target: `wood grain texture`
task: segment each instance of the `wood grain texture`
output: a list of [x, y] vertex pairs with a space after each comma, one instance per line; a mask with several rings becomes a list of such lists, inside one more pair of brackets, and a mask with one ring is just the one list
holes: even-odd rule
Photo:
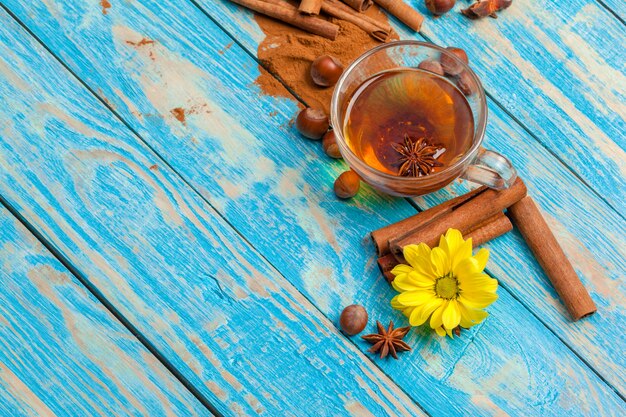
[[211, 415], [208, 410], [118, 321], [85, 289], [83, 285], [26, 230], [4, 207], [0, 206], [0, 317], [0, 416], [29, 416], [70, 415], [100, 416], [145, 415], [159, 416], [172, 415]]
[[[336, 317], [342, 306], [359, 301], [380, 319], [399, 318], [386, 307], [392, 293], [377, 271], [366, 231], [415, 212], [405, 201], [386, 198], [367, 190], [350, 203], [339, 203], [328, 190], [334, 176], [342, 169], [341, 163], [326, 161], [316, 144], [295, 138], [287, 123], [297, 107], [293, 102], [260, 96], [252, 83], [257, 74], [256, 64], [196, 10], [181, 4], [174, 8], [162, 3], [121, 5], [102, 18], [87, 4], [52, 17], [44, 7], [34, 5], [30, 11], [37, 19], [28, 20], [28, 13], [18, 13], [47, 44], [70, 64], [88, 84], [100, 89], [103, 97], [165, 157], [293, 282], [329, 317]], [[582, 416], [587, 411], [609, 414], [622, 412], [622, 401], [504, 289], [491, 320], [454, 342], [435, 338], [427, 331], [417, 331], [410, 337], [417, 351], [406, 355], [403, 362], [384, 362], [379, 365], [434, 415], [453, 415], [461, 413], [490, 414], [502, 412], [557, 415], [564, 412]], [[544, 289], [543, 277], [511, 255], [515, 274]], [[558, 308], [558, 300], [543, 297], [531, 300], [533, 308], [545, 315]], [[170, 110], [180, 107], [193, 109], [205, 103], [211, 113], [189, 113], [184, 125]], [[613, 380], [624, 376], [610, 360], [595, 354], [594, 364], [610, 363]], [[587, 347], [584, 333], [577, 348], [603, 353], [614, 347]], [[68, 28], [79, 25], [84, 32], [79, 39], [62, 35]], [[508, 253], [526, 250], [516, 241], [501, 247]], [[97, 39], [97, 55], [80, 45], [87, 40]], [[156, 41], [146, 49], [132, 47], [144, 38]], [[576, 181], [567, 172], [561, 179], [573, 187]], [[551, 161], [548, 155], [536, 163], [541, 166]], [[474, 350], [476, 339], [484, 344]], [[579, 391], [589, 395], [572, 398]], [[522, 324], [523, 332], [511, 331]], [[588, 204], [594, 211], [597, 201]]]
[[[420, 35], [415, 33], [392, 17], [392, 25], [402, 39], [430, 40], [440, 45], [461, 47], [467, 51], [471, 65], [481, 79], [487, 91], [551, 152], [567, 164], [569, 168], [587, 182], [615, 208], [623, 212], [626, 199], [626, 120], [626, 71], [623, 58], [626, 54], [623, 24], [594, 0], [549, 1], [517, 0], [496, 19], [469, 20], [458, 13], [461, 8], [467, 7], [467, 3], [459, 1], [452, 12], [433, 20], [423, 0], [411, 0], [410, 4], [427, 17]], [[226, 0], [197, 0], [229, 32], [245, 45], [257, 45], [265, 36], [252, 19], [242, 19], [243, 9], [235, 7]]]
[[[239, 237], [212, 209], [65, 70], [4, 12], [0, 13], [0, 97], [5, 105], [0, 112], [0, 119], [7, 121], [0, 136], [0, 193], [36, 227], [76, 268], [188, 378], [222, 412], [229, 415], [285, 415], [302, 413], [309, 415], [364, 414], [421, 415], [421, 410], [322, 316], [311, 304]], [[99, 49], [92, 41], [90, 48]]]
[[[489, 245], [495, 252], [489, 271], [498, 278], [532, 311], [570, 346], [590, 363], [622, 393], [626, 392], [626, 359], [623, 354], [623, 339], [617, 344], [596, 342], [605, 337], [607, 327], [609, 336], [621, 334], [620, 326], [626, 315], [619, 306], [626, 303], [626, 289], [621, 278], [626, 275], [626, 243], [621, 231], [626, 230], [626, 224], [620, 215], [598, 198], [545, 149], [534, 141], [532, 137], [501, 108], [488, 99], [490, 118], [485, 144], [510, 157], [529, 185], [530, 192], [546, 210], [552, 226], [586, 285], [605, 306], [592, 320], [592, 326], [571, 324], [564, 308], [550, 284], [524, 243], [517, 235], [508, 235]], [[231, 7], [225, 2], [204, 2], [201, 6], [222, 25], [233, 30], [233, 34], [253, 54], [264, 35], [250, 14], [243, 10]], [[432, 206], [468, 190], [468, 184], [454, 184], [448, 188], [425, 199], [417, 199], [421, 208]], [[400, 220], [404, 215], [395, 212], [391, 219]], [[363, 235], [377, 227], [372, 226], [363, 230]], [[380, 216], [389, 218], [385, 212]], [[354, 218], [354, 214], [345, 218]]]
[[626, 19], [626, 2], [619, 0], [596, 0], [601, 4], [613, 13], [623, 20]]

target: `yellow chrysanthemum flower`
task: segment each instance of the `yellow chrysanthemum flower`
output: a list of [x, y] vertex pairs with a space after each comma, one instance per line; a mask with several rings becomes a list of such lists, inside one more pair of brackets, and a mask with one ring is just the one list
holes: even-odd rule
[[391, 272], [395, 277], [392, 283], [393, 288], [400, 293], [391, 302], [392, 307], [404, 313], [412, 326], [418, 326], [430, 319], [430, 327], [436, 331], [438, 335], [443, 336], [447, 334], [452, 337], [452, 331], [458, 326], [468, 328], [481, 322], [489, 314], [483, 310], [498, 298], [496, 293], [498, 282], [483, 272], [488, 260], [489, 254], [488, 249], [480, 249], [473, 257], [471, 239], [464, 240], [461, 233], [454, 229], [449, 229], [445, 236], [441, 236], [439, 246], [432, 249], [426, 244], [410, 245], [404, 248], [403, 254], [408, 264], [397, 265]]

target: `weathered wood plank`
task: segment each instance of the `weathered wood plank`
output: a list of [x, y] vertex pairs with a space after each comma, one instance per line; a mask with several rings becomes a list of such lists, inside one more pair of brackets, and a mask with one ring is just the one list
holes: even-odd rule
[[[326, 190], [342, 164], [329, 164], [317, 150], [317, 145], [281, 134], [296, 108], [293, 102], [257, 96], [258, 92], [251, 84], [258, 73], [253, 62], [237, 47], [226, 48], [231, 43], [194, 9], [182, 4], [175, 9], [161, 3], [122, 5], [101, 19], [90, 5], [79, 5], [52, 19], [38, 6], [33, 29], [52, 49], [62, 55], [89, 84], [102, 89], [103, 96], [216, 206], [293, 282], [328, 315], [335, 318], [341, 306], [357, 300], [382, 319], [396, 317], [385, 307], [391, 295], [372, 262], [366, 263], [366, 253], [371, 254], [371, 247], [365, 238], [365, 231], [414, 212], [403, 200], [392, 200], [367, 191], [349, 204], [339, 203]], [[538, 392], [553, 391], [559, 404], [551, 413], [564, 412], [560, 407], [575, 415], [591, 409], [600, 412], [620, 410], [623, 405], [572, 353], [513, 299], [505, 290], [492, 319], [462, 340], [442, 341], [420, 331], [410, 337], [418, 349], [401, 363], [380, 363], [406, 390], [426, 403], [429, 411], [437, 415], [462, 413], [496, 413], [499, 409], [537, 414], [547, 400]], [[80, 47], [82, 37], [74, 41], [64, 37], [64, 25], [89, 30], [84, 38], [97, 39], [98, 57]], [[502, 358], [513, 358], [507, 366], [512, 378], [503, 380], [500, 360], [494, 369], [483, 370], [483, 357], [488, 351]], [[191, 107], [207, 104], [211, 114], [190, 114], [183, 125], [170, 111], [180, 106]], [[519, 277], [529, 273], [533, 284], [543, 285], [542, 278], [519, 263], [514, 271]], [[136, 44], [143, 36], [156, 42], [144, 50], [127, 46], [126, 40]], [[525, 333], [502, 337], [502, 328], [513, 329], [523, 322]], [[467, 355], [478, 335], [489, 347]], [[540, 299], [536, 300], [540, 311], [559, 302]], [[590, 393], [568, 404], [570, 391]], [[520, 246], [503, 247], [507, 251], [524, 249]], [[470, 375], [490, 375], [485, 381]], [[574, 183], [566, 171], [564, 180]], [[555, 353], [562, 360], [553, 364]], [[606, 398], [600, 406], [597, 397]]]
[[[571, 175], [566, 167], [553, 157], [499, 107], [489, 99], [490, 124], [487, 130], [487, 144], [511, 157], [528, 183], [532, 193], [548, 211], [559, 217], [551, 219], [551, 223], [567, 247], [569, 255], [586, 284], [608, 308], [593, 318], [593, 326], [584, 326], [569, 322], [567, 314], [549, 282], [520, 238], [510, 235], [491, 245], [495, 252], [491, 272], [502, 280], [513, 293], [564, 340], [603, 374], [622, 392], [626, 392], [626, 360], [621, 353], [622, 348], [609, 347], [610, 353], [597, 342], [605, 336], [606, 328], [612, 328], [617, 335], [625, 313], [614, 306], [624, 305], [626, 290], [620, 280], [626, 273], [626, 245], [620, 231], [626, 227], [622, 218]], [[203, 1], [202, 6], [223, 25], [234, 30], [233, 34], [254, 54], [264, 35], [248, 12], [222, 2], [211, 3]], [[466, 190], [467, 185], [457, 185], [419, 201], [424, 208], [448, 198], [456, 191]], [[505, 280], [515, 270], [517, 276], [525, 278]], [[511, 257], [511, 250], [517, 255]]]
[[0, 206], [0, 319], [0, 415], [7, 416], [84, 415], [94, 416], [151, 415], [211, 415], [208, 410], [117, 320], [85, 289], [83, 285], [26, 230], [4, 207]]
[[[0, 120], [7, 121], [0, 136], [0, 194], [19, 210], [142, 334], [223, 413], [281, 415], [302, 413], [325, 415], [345, 414], [360, 415], [421, 415], [420, 409], [305, 299], [234, 232], [201, 197], [191, 190], [73, 77], [2, 10], [0, 36], [0, 97], [4, 105], [0, 111]], [[94, 40], [89, 48], [99, 48]]]
[[623, 20], [626, 18], [626, 3], [622, 0], [596, 0], [600, 3], [604, 5], [604, 6]]
[[[539, 142], [564, 162], [618, 210], [623, 211], [626, 198], [626, 135], [626, 69], [623, 58], [626, 54], [623, 24], [593, 0], [549, 1], [515, 0], [513, 6], [494, 19], [471, 21], [459, 15], [458, 10], [468, 5], [460, 0], [454, 10], [438, 19], [426, 19], [423, 33], [436, 44], [460, 46], [467, 51], [473, 68], [481, 78], [487, 91], [537, 138]], [[252, 18], [242, 18], [243, 9], [225, 0], [196, 0], [228, 31], [236, 35], [238, 40], [255, 52], [264, 35]], [[394, 27], [403, 39], [424, 39], [421, 35], [413, 33], [393, 18]], [[425, 15], [429, 15], [422, 0], [410, 3]]]

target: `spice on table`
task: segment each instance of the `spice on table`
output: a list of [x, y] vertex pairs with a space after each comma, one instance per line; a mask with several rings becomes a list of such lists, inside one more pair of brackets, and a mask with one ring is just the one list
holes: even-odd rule
[[[463, 70], [463, 66], [459, 62], [455, 60], [451, 57], [445, 54], [441, 54], [440, 61], [441, 65], [443, 69], [446, 74], [454, 76], [460, 74]], [[447, 47], [446, 50], [454, 55], [466, 64], [468, 64], [469, 60], [467, 54], [463, 49], [455, 47]]]
[[[510, 232], [513, 227], [511, 222], [503, 212], [499, 212], [498, 214], [475, 226], [468, 231], [460, 230], [466, 240], [472, 239], [472, 246], [475, 248], [506, 233]], [[379, 257], [377, 261], [379, 267], [383, 275], [388, 282], [392, 282], [395, 277], [391, 272], [395, 266], [400, 264], [393, 254], [388, 253]]]
[[368, 318], [367, 312], [363, 306], [359, 305], [350, 305], [343, 310], [340, 316], [340, 327], [346, 334], [351, 335], [355, 335], [363, 331], [363, 330], [367, 324]]
[[406, 335], [410, 329], [410, 326], [394, 329], [393, 321], [390, 321], [388, 329], [385, 329], [381, 323], [377, 320], [377, 327], [378, 333], [362, 336], [362, 339], [374, 345], [367, 352], [377, 353], [380, 352], [380, 359], [385, 358], [389, 353], [394, 359], [398, 359], [397, 352], [406, 351], [410, 351], [411, 347], [407, 343], [402, 340]]
[[441, 336], [453, 336], [454, 329], [458, 327], [469, 328], [483, 321], [489, 314], [483, 310], [497, 299], [498, 281], [483, 273], [489, 257], [489, 251], [483, 248], [473, 255], [471, 242], [463, 238], [462, 234], [457, 229], [449, 229], [439, 240], [439, 245], [433, 248], [423, 243], [405, 246], [403, 255], [407, 262], [395, 267], [391, 273], [396, 276], [391, 284], [394, 289], [400, 293], [391, 300], [392, 308], [401, 311], [408, 319], [411, 326], [419, 326], [427, 322]]
[[474, 226], [501, 212], [526, 196], [527, 188], [519, 177], [509, 189], [500, 190], [486, 189], [468, 199], [461, 204], [441, 214], [433, 219], [425, 226], [421, 227], [397, 240], [393, 240], [389, 244], [390, 251], [395, 255], [399, 262], [404, 262], [403, 250], [407, 245], [423, 243], [431, 247], [437, 244], [441, 235], [445, 233], [448, 229], [469, 230]]
[[423, 16], [410, 6], [401, 0], [374, 0], [375, 2], [416, 32], [419, 32], [424, 19]]
[[431, 72], [438, 75], [443, 76], [444, 72], [440, 62], [439, 61], [431, 60], [423, 60], [418, 66], [418, 68], [427, 71]]
[[465, 9], [461, 10], [461, 13], [471, 19], [476, 19], [483, 18], [488, 16], [493, 18], [497, 18], [496, 12], [503, 10], [511, 6], [513, 0], [480, 0]]
[[398, 170], [398, 176], [404, 176], [417, 177], [429, 175], [435, 167], [439, 167], [443, 165], [435, 159], [440, 154], [443, 148], [439, 146], [431, 144], [425, 137], [415, 138], [405, 135], [403, 144], [399, 144], [393, 143], [392, 146], [395, 151], [400, 154], [399, 163], [401, 164]]
[[343, 72], [343, 66], [339, 60], [329, 55], [322, 55], [314, 60], [311, 66], [310, 74], [313, 81], [317, 86], [326, 87], [334, 86], [342, 74]]
[[530, 197], [526, 197], [510, 207], [508, 213], [515, 225], [519, 230], [561, 298], [574, 321], [584, 318], [596, 312], [597, 308], [549, 227], [534, 201]]
[[373, 2], [373, 0], [341, 0], [355, 10], [359, 12], [363, 12], [372, 6]]
[[273, 2], [258, 0], [229, 0], [233, 2], [261, 14], [265, 15], [297, 27], [317, 35], [330, 39], [335, 39], [339, 32], [339, 27], [331, 22], [312, 16], [306, 16], [299, 13], [297, 8], [288, 3], [280, 4]]
[[428, 10], [435, 15], [441, 15], [446, 13], [451, 10], [454, 6], [457, 0], [425, 0], [425, 3]]
[[322, 146], [325, 153], [332, 158], [337, 159], [341, 159], [342, 157], [337, 144], [335, 135], [334, 130], [331, 130], [326, 133], [322, 139]]
[[301, 0], [298, 10], [301, 13], [307, 15], [318, 15], [321, 9], [322, 4], [324, 0]]
[[298, 131], [304, 136], [313, 140], [319, 140], [329, 130], [329, 120], [325, 113], [321, 110], [308, 107], [302, 110], [297, 116], [295, 124]]
[[470, 199], [487, 190], [487, 187], [483, 186], [459, 196], [400, 221], [381, 228], [376, 230], [371, 233], [371, 237], [374, 243], [379, 256], [383, 256], [390, 253], [389, 241], [402, 237], [414, 232], [443, 214], [452, 211]]
[[358, 193], [360, 186], [360, 177], [354, 171], [350, 170], [342, 173], [337, 179], [334, 184], [334, 191], [337, 196], [342, 199], [346, 199], [354, 197]]
[[378, 41], [384, 42], [388, 40], [391, 34], [392, 30], [390, 26], [380, 21], [378, 21], [354, 10], [337, 0], [325, 0], [322, 6], [322, 11], [330, 16], [348, 21], [360, 28]]
[[[330, 55], [347, 65], [364, 52], [381, 44], [354, 24], [340, 19], [330, 18], [331, 22], [339, 26], [341, 35], [333, 41], [293, 28], [273, 19], [257, 14], [254, 18], [265, 35], [258, 48], [257, 55], [262, 65], [267, 71], [261, 70], [257, 79], [256, 83], [264, 94], [290, 98], [294, 98], [284, 86], [285, 85], [310, 107], [319, 108], [329, 115], [331, 98], [333, 90], [329, 88], [323, 89], [313, 83], [309, 75], [311, 64], [316, 58], [322, 55]], [[389, 26], [385, 12], [375, 5], [360, 15], [366, 16]], [[398, 36], [392, 32], [392, 37]], [[281, 80], [280, 84], [275, 77]]]

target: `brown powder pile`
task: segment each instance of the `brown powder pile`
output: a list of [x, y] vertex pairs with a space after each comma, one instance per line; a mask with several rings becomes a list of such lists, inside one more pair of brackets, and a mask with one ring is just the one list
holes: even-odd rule
[[[381, 44], [361, 29], [346, 21], [330, 18], [332, 22], [340, 26], [340, 32], [336, 40], [332, 41], [306, 32], [283, 23], [258, 14], [254, 17], [266, 36], [258, 48], [258, 57], [262, 64], [272, 74], [262, 71], [256, 82], [267, 95], [291, 97], [271, 74], [276, 75], [304, 101], [311, 107], [320, 108], [328, 114], [333, 88], [322, 88], [315, 85], [312, 81], [309, 73], [311, 64], [316, 57], [327, 54], [339, 59], [345, 68], [355, 59], [366, 51]], [[386, 15], [374, 4], [365, 14], [382, 22], [388, 23]], [[397, 39], [397, 35], [392, 33], [391, 38]]]

